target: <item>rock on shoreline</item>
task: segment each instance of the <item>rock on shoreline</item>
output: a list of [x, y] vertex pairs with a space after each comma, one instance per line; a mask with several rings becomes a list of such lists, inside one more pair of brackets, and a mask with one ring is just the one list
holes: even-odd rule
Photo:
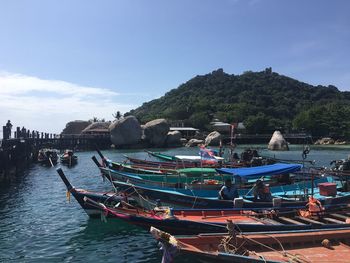
[[288, 151], [289, 149], [288, 144], [284, 138], [281, 132], [279, 131], [275, 131], [273, 134], [271, 139], [268, 145], [268, 149], [270, 150], [279, 151]]
[[119, 146], [134, 145], [138, 144], [141, 140], [142, 131], [141, 126], [135, 116], [129, 116], [128, 117], [115, 121], [109, 126], [109, 129], [111, 138], [111, 142], [117, 147]]
[[324, 137], [324, 138], [319, 139], [313, 144], [316, 145], [343, 145], [348, 144], [348, 142], [344, 140], [336, 140], [332, 138], [328, 137]]

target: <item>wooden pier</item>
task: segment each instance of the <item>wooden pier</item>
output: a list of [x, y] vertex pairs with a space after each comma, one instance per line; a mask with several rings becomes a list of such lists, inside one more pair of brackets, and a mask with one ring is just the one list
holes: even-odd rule
[[111, 145], [110, 135], [60, 135], [28, 130], [24, 128], [17, 127], [16, 131], [13, 134], [15, 138], [11, 138], [11, 134], [6, 126], [3, 126], [3, 138], [0, 142], [0, 181], [8, 181], [13, 179], [14, 175], [23, 170], [31, 163], [37, 160], [38, 153], [41, 148], [51, 148], [60, 150], [71, 149], [75, 151], [94, 150], [98, 147], [100, 149], [109, 149]]

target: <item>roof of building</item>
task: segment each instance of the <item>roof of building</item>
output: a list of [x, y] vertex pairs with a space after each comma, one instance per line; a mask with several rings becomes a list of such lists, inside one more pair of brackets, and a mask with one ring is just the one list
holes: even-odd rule
[[170, 130], [173, 131], [198, 131], [199, 129], [194, 128], [190, 127], [170, 127]]
[[214, 123], [216, 124], [212, 124], [212, 126], [217, 126], [230, 127], [231, 125], [227, 123]]
[[219, 121], [216, 121], [216, 120], [209, 123], [213, 126], [231, 126], [231, 124]]

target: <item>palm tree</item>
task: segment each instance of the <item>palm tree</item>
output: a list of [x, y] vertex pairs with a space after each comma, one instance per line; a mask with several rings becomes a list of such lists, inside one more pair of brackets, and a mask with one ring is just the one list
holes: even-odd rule
[[111, 115], [118, 120], [122, 117], [122, 115], [120, 111], [118, 111], [115, 113]]

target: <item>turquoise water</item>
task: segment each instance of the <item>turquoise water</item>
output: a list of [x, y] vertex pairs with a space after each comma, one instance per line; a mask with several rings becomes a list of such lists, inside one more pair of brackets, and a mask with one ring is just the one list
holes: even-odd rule
[[[56, 172], [55, 168], [48, 168], [33, 164], [26, 172], [11, 183], [0, 185], [0, 262], [160, 262], [161, 256], [156, 243], [146, 230], [117, 221], [102, 222], [98, 219], [90, 219], [73, 198], [69, 204], [66, 198], [66, 189]], [[91, 159], [91, 155], [98, 155], [94, 152], [82, 152], [77, 154], [79, 158], [78, 165], [70, 169], [64, 166], [62, 168], [73, 185], [77, 187], [92, 190], [106, 191], [110, 189], [109, 185], [102, 180], [97, 169]], [[335, 147], [327, 146], [318, 147], [312, 146], [307, 160], [316, 160], [316, 166], [329, 166], [330, 160], [346, 158], [350, 153], [350, 146], [339, 146]], [[249, 147], [260, 147], [260, 155], [271, 156], [283, 159], [301, 159], [301, 152], [302, 146], [291, 146], [290, 152], [274, 152], [268, 151], [259, 145]], [[111, 159], [124, 161], [123, 153], [138, 158], [150, 158], [144, 151], [126, 151], [110, 150], [103, 153]], [[178, 148], [161, 151], [171, 154], [198, 154], [198, 148]], [[239, 153], [246, 146], [242, 146], [236, 149]]]

